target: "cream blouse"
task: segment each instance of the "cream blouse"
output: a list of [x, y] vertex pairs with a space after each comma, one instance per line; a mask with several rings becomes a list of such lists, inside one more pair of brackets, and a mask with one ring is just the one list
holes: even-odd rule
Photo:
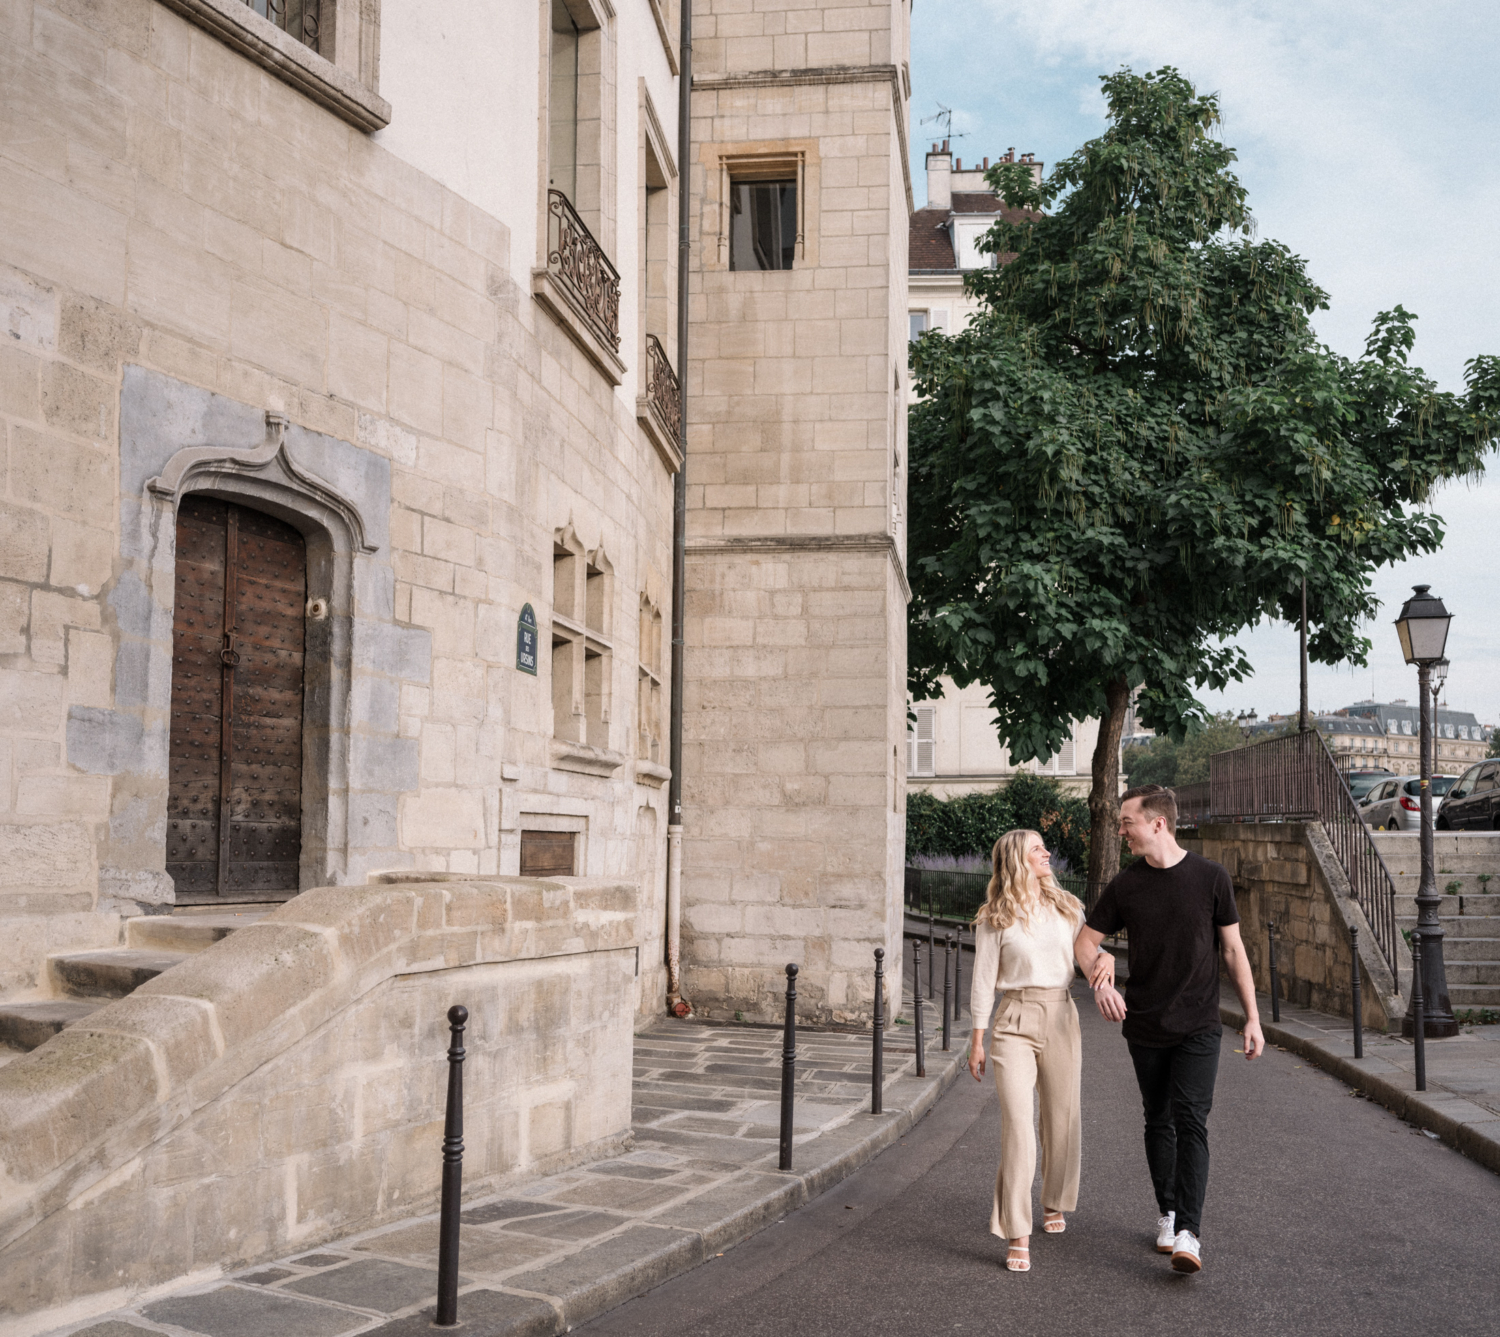
[[970, 1002], [973, 1029], [986, 1029], [989, 1023], [996, 992], [1032, 987], [1068, 987], [1074, 979], [1075, 965], [1073, 947], [1083, 917], [1064, 914], [1042, 903], [1032, 909], [1029, 923], [1018, 919], [1004, 930], [996, 930], [983, 920], [976, 929], [976, 955]]

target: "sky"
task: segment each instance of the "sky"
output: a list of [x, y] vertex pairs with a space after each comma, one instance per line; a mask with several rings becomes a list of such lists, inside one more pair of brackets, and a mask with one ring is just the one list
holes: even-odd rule
[[[920, 122], [944, 105], [952, 109], [952, 149], [967, 164], [1017, 149], [1052, 165], [1106, 128], [1098, 77], [1127, 65], [1140, 72], [1175, 64], [1201, 91], [1219, 93], [1224, 141], [1235, 148], [1260, 236], [1278, 239], [1303, 256], [1332, 303], [1315, 321], [1319, 337], [1345, 356], [1359, 356], [1374, 315], [1399, 303], [1419, 316], [1413, 360], [1445, 390], [1461, 391], [1467, 358], [1500, 350], [1500, 102], [1492, 74], [1500, 60], [1500, 27], [1489, 4], [1261, 0], [915, 0], [912, 23], [912, 166], [918, 205], [925, 200], [924, 155], [941, 130]], [[1429, 583], [1451, 611], [1447, 704], [1500, 724], [1500, 582], [1491, 533], [1500, 521], [1500, 466], [1493, 455], [1489, 477], [1476, 484], [1451, 484], [1433, 499], [1447, 534], [1440, 552], [1376, 571], [1372, 584], [1383, 608], [1362, 633], [1373, 642], [1367, 668], [1310, 666], [1310, 705], [1330, 711], [1367, 698], [1416, 700], [1416, 671], [1401, 659], [1393, 622], [1413, 584]], [[1299, 677], [1296, 627], [1269, 622], [1236, 639], [1256, 670], [1252, 679], [1199, 698], [1213, 710], [1295, 711]]]

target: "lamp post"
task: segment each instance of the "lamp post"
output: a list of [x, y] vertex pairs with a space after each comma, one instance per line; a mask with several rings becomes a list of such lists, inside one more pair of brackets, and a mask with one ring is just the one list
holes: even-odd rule
[[[1451, 617], [1440, 599], [1432, 595], [1428, 585], [1416, 585], [1395, 623], [1405, 660], [1418, 668], [1420, 731], [1420, 876], [1417, 896], [1420, 963], [1424, 1009], [1424, 1037], [1445, 1038], [1458, 1035], [1458, 1027], [1451, 1008], [1443, 955], [1443, 934], [1438, 913], [1440, 901], [1435, 882], [1433, 824], [1430, 780], [1433, 745], [1431, 683], [1434, 665], [1444, 661], [1444, 650]], [[1403, 1023], [1403, 1034], [1414, 1035], [1415, 1022], [1409, 1011]]]
[[1432, 665], [1431, 674], [1431, 689], [1433, 732], [1431, 772], [1438, 774], [1438, 739], [1441, 733], [1441, 728], [1437, 720], [1439, 702], [1450, 665], [1446, 658], [1441, 658]]

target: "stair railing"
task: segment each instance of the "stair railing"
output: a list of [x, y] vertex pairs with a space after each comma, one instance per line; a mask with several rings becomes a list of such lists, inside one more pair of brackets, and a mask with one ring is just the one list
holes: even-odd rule
[[1253, 822], [1309, 820], [1320, 821], [1347, 876], [1355, 899], [1369, 922], [1378, 947], [1395, 977], [1397, 958], [1396, 890], [1393, 878], [1322, 735], [1316, 729], [1269, 739], [1211, 756], [1208, 811], [1212, 820]]

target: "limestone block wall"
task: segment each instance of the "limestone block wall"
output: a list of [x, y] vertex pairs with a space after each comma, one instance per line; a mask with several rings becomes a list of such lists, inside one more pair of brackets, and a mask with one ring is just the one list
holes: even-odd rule
[[310, 890], [0, 1069], [0, 1319], [69, 1302], [71, 1318], [113, 1307], [142, 1289], [185, 1274], [211, 1275], [435, 1206], [440, 1184], [449, 1006], [462, 1002], [471, 1012], [466, 1040], [465, 1185], [476, 1190], [617, 1150], [629, 1134], [637, 890], [629, 883], [596, 879], [454, 881], [437, 874], [427, 883]]
[[[489, 127], [525, 156], [526, 186], [454, 188], [417, 167], [422, 135], [388, 134], [398, 156], [155, 0], [114, 0], [107, 6], [32, 0], [0, 10], [0, 648], [0, 998], [38, 994], [47, 952], [115, 944], [122, 916], [168, 905], [160, 718], [170, 685], [151, 649], [171, 634], [171, 514], [144, 484], [182, 449], [249, 450], [263, 438], [267, 410], [286, 417], [289, 457], [362, 513], [372, 550], [350, 560], [338, 673], [345, 675], [345, 756], [304, 818], [305, 886], [363, 883], [369, 872], [396, 866], [468, 874], [517, 873], [521, 830], [559, 824], [578, 831], [582, 874], [627, 878], [643, 888], [641, 1011], [657, 1012], [665, 992], [661, 945], [665, 874], [662, 776], [634, 766], [638, 607], [644, 594], [665, 610], [670, 594], [671, 478], [635, 417], [634, 340], [623, 385], [612, 386], [528, 292], [537, 186], [534, 94], [512, 128]], [[614, 571], [608, 762], [555, 757], [548, 656], [553, 534], [571, 523], [587, 550], [604, 554]], [[651, 38], [620, 44], [657, 85], [659, 109], [674, 106], [654, 22], [645, 9], [628, 19]], [[516, 624], [527, 602], [544, 628], [538, 677], [516, 671]], [[636, 162], [636, 75], [622, 65], [621, 161]], [[397, 50], [393, 127], [420, 98], [420, 72]], [[635, 316], [634, 237], [620, 239], [627, 325]], [[525, 225], [473, 202], [513, 200], [524, 195]], [[322, 520], [295, 508], [285, 515], [311, 532]]]
[[[711, 1015], [780, 1016], [786, 963], [799, 963], [799, 1010], [804, 1017], [850, 1022], [870, 1015], [874, 947], [886, 949], [893, 989], [899, 988], [905, 755], [904, 398], [908, 173], [904, 140], [906, 12], [900, 4], [765, 3], [707, 0], [694, 8], [692, 341], [687, 368], [689, 431], [683, 847], [684, 984], [693, 1006]], [[730, 270], [727, 189], [740, 172], [764, 172], [766, 163], [797, 181], [800, 237], [790, 270]]]
[[1398, 981], [1410, 978], [1410, 952], [1401, 942], [1395, 976], [1376, 947], [1374, 937], [1321, 823], [1210, 824], [1199, 828], [1198, 852], [1224, 865], [1233, 878], [1243, 937], [1259, 992], [1270, 993], [1268, 922], [1275, 920], [1278, 935], [1277, 964], [1283, 998], [1330, 1014], [1352, 1016], [1352, 960], [1348, 932], [1351, 923], [1358, 928], [1364, 1025], [1379, 1032], [1398, 1027], [1406, 1009]]

